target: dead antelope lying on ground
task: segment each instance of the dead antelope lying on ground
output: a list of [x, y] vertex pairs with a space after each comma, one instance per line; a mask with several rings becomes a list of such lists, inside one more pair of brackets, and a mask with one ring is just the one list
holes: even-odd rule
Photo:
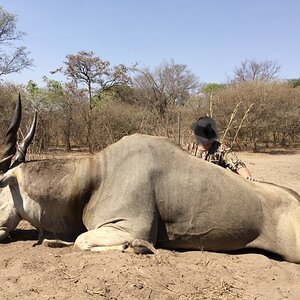
[[[248, 182], [241, 177], [224, 169], [191, 156], [167, 138], [136, 134], [122, 139], [99, 153], [81, 159], [55, 160], [47, 160], [24, 162], [25, 158], [26, 148], [33, 135], [32, 130], [22, 150], [15, 150], [16, 133], [21, 112], [17, 109], [12, 125], [8, 133], [8, 147], [1, 163], [2, 175], [0, 181], [0, 241], [8, 236], [10, 231], [14, 230], [21, 219], [27, 220], [47, 236], [51, 233], [54, 238], [69, 241], [75, 240], [75, 246], [83, 250], [99, 251], [113, 249], [123, 249], [125, 245], [139, 246], [141, 240], [151, 243], [156, 247], [171, 249], [222, 251], [228, 251], [255, 247], [279, 254], [287, 261], [300, 263], [300, 199], [298, 194], [284, 187], [261, 182]], [[11, 165], [11, 158], [16, 151], [16, 160]]]

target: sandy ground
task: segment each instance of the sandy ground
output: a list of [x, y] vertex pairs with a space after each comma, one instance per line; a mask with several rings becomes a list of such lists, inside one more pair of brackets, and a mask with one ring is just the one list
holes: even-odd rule
[[[32, 247], [38, 235], [26, 222], [22, 222], [18, 228], [4, 244], [0, 244], [0, 299], [169, 299], [290, 299], [300, 299], [300, 265], [290, 263], [282, 261], [277, 257], [264, 253], [247, 252], [234, 254], [211, 253], [203, 251], [173, 252], [160, 249], [158, 255], [138, 255], [127, 253], [112, 252], [102, 253], [92, 253], [76, 251], [72, 248], [49, 248], [42, 246]], [[296, 154], [261, 154], [239, 153], [240, 157], [244, 160], [253, 174], [257, 179], [277, 183], [291, 188], [300, 193], [300, 153]]]

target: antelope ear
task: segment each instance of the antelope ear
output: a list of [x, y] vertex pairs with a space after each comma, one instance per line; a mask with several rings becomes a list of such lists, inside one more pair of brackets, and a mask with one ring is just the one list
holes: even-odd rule
[[13, 185], [16, 184], [17, 180], [16, 176], [13, 173], [9, 172], [8, 173], [10, 174], [6, 174], [0, 175], [0, 188], [3, 188], [9, 185]]

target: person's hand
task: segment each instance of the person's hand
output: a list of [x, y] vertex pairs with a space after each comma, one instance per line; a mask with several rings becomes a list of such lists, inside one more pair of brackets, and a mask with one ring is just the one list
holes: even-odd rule
[[256, 179], [251, 176], [248, 176], [246, 179], [250, 181], [258, 181]]

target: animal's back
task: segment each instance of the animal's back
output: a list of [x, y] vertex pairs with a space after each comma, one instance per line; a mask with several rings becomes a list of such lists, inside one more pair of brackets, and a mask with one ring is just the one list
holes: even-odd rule
[[[135, 134], [124, 138], [109, 147], [101, 153], [102, 178], [105, 174], [98, 196], [87, 205], [86, 212], [88, 227], [93, 228], [117, 217], [127, 220], [142, 215], [159, 219], [168, 235], [167, 239], [176, 240], [179, 248], [182, 244], [191, 243], [197, 248], [204, 246], [212, 250], [216, 249], [221, 250], [236, 249], [238, 243], [245, 245], [259, 234], [260, 223], [262, 219], [260, 201], [258, 197], [248, 182], [227, 170], [194, 157], [166, 138]], [[165, 243], [166, 235], [158, 238], [158, 242]], [[194, 243], [196, 238], [200, 243]]]

